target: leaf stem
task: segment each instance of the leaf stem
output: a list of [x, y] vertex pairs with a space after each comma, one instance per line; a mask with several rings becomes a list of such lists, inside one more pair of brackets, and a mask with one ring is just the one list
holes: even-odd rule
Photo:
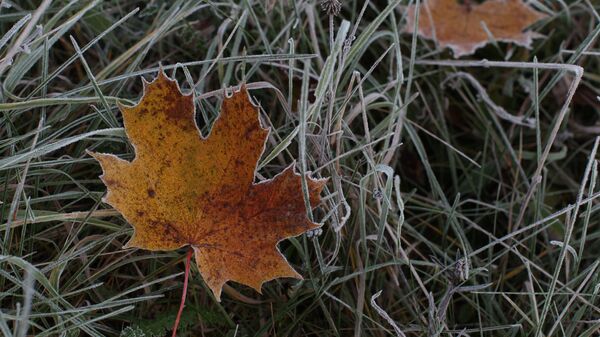
[[183, 290], [179, 309], [173, 328], [172, 337], [176, 337], [177, 330], [185, 304], [187, 292], [190, 269], [191, 260], [193, 253], [193, 249], [190, 247], [187, 253], [185, 264], [185, 272]]

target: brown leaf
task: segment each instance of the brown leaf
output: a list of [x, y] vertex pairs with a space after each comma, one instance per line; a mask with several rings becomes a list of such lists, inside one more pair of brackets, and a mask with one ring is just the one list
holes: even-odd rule
[[[487, 44], [491, 35], [495, 40], [505, 42], [512, 42], [521, 46], [529, 48], [533, 38], [538, 35], [530, 31], [522, 32], [530, 25], [547, 16], [531, 8], [520, 0], [488, 0], [481, 4], [477, 4], [470, 0], [464, 0], [462, 4], [457, 0], [426, 0], [421, 3], [420, 8], [418, 34], [428, 39], [435, 39], [441, 48], [450, 47], [455, 57], [473, 54], [475, 50]], [[412, 33], [415, 25], [415, 5], [410, 5], [408, 9], [406, 32]], [[489, 34], [484, 27], [484, 23], [488, 30]]]
[[[261, 127], [258, 117], [258, 108], [251, 103], [245, 88], [224, 99], [219, 118], [214, 122], [210, 136], [202, 138], [194, 120], [195, 111], [192, 95], [182, 95], [176, 81], [168, 79], [162, 71], [153, 82], [144, 86], [144, 95], [139, 103], [132, 107], [121, 106], [126, 132], [135, 148], [136, 156], [131, 163], [110, 154], [91, 153], [102, 165], [103, 173], [102, 180], [109, 189], [105, 201], [117, 209], [134, 228], [134, 234], [126, 246], [154, 250], [172, 250], [187, 246], [192, 246], [200, 272], [218, 300], [224, 283], [231, 280], [250, 286], [260, 292], [262, 283], [278, 277], [302, 278], [288, 263], [276, 246], [283, 239], [298, 235], [320, 226], [308, 220], [301, 187], [301, 177], [294, 172], [294, 163], [270, 180], [253, 183], [257, 161], [263, 152], [269, 130]], [[315, 180], [307, 177], [311, 206], [318, 205], [325, 180]]]

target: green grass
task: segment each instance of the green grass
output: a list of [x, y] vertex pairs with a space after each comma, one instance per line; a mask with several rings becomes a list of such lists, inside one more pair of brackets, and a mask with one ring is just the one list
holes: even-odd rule
[[[600, 124], [600, 46], [600, 4], [594, 0], [530, 1], [549, 16], [532, 27], [546, 37], [535, 40], [531, 50], [504, 43], [491, 44], [456, 62], [448, 50], [438, 50], [433, 42], [403, 32], [408, 0], [344, 1], [340, 16], [328, 16], [315, 0], [129, 1], [17, 1], [0, 9], [0, 333], [9, 336], [162, 336], [170, 332], [182, 291], [185, 251], [155, 252], [121, 249], [133, 230], [119, 214], [101, 201], [106, 189], [99, 179], [100, 167], [84, 150], [100, 150], [131, 159], [134, 152], [125, 136], [116, 102], [130, 104], [140, 99], [143, 78], [152, 79], [161, 66], [197, 96], [197, 123], [205, 135], [218, 114], [223, 89], [247, 81], [252, 96], [261, 106], [262, 124], [273, 127], [266, 151], [258, 165], [259, 179], [272, 177], [296, 159], [299, 168], [330, 180], [314, 218], [324, 222], [323, 233], [316, 237], [302, 236], [282, 242], [279, 248], [306, 280], [277, 279], [264, 285], [262, 295], [232, 282], [217, 303], [194, 266], [179, 336], [487, 336], [597, 336], [600, 331], [600, 189], [597, 185]], [[528, 125], [518, 122], [525, 117], [534, 121]]]

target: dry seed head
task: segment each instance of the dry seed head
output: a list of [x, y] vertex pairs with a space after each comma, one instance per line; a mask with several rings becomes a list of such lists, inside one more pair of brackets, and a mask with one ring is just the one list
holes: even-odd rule
[[340, 0], [321, 0], [321, 7], [323, 11], [327, 12], [328, 15], [336, 16], [340, 13], [342, 6], [342, 4]]

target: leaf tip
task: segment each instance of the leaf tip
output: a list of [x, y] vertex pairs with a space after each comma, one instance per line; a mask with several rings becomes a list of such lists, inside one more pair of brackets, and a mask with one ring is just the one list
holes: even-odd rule
[[157, 78], [168, 79], [170, 80], [166, 74], [164, 67], [163, 68], [162, 64], [159, 64], [159, 68]]
[[85, 149], [85, 152], [86, 154], [95, 158], [97, 153], [88, 149]]

